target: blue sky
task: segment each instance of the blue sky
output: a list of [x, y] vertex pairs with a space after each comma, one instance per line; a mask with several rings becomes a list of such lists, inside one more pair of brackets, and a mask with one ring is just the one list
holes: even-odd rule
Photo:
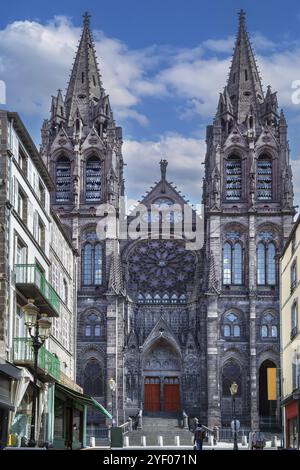
[[124, 129], [124, 156], [127, 163], [126, 174], [126, 186], [128, 195], [133, 198], [141, 196], [158, 177], [158, 162], [163, 154], [169, 161], [168, 176], [195, 203], [200, 201], [206, 125], [211, 123], [216, 107], [219, 93], [226, 82], [234, 38], [237, 30], [237, 12], [243, 7], [247, 13], [247, 25], [253, 43], [265, 91], [268, 84], [278, 91], [279, 104], [285, 109], [288, 120], [295, 183], [296, 203], [300, 201], [300, 136], [298, 130], [300, 122], [300, 105], [292, 104], [292, 81], [300, 78], [300, 4], [294, 0], [278, 1], [238, 1], [234, 0], [205, 2], [197, 0], [159, 0], [143, 1], [139, 0], [91, 1], [68, 0], [45, 2], [29, 0], [2, 3], [0, 19], [0, 79], [4, 79], [7, 85], [7, 108], [19, 112], [38, 145], [39, 132], [43, 118], [48, 117], [51, 96], [59, 88], [65, 90], [72, 61], [80, 34], [83, 12], [87, 10], [92, 14], [92, 25], [104, 86], [110, 95], [116, 121]]

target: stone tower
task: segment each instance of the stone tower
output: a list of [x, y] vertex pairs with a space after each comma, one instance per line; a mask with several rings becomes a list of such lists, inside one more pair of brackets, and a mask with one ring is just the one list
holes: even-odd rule
[[[93, 396], [110, 409], [123, 409], [123, 360], [119, 351], [122, 345], [123, 326], [119, 318], [122, 313], [123, 294], [118, 242], [114, 237], [100, 241], [96, 234], [96, 226], [101, 218], [96, 215], [97, 207], [101, 204], [110, 203], [118, 213], [120, 198], [124, 193], [122, 146], [122, 129], [115, 124], [108, 96], [103, 87], [96, 57], [95, 47], [91, 33], [89, 14], [84, 14], [83, 30], [73, 65], [65, 98], [59, 89], [57, 96], [52, 98], [51, 113], [50, 119], [44, 121], [42, 128], [42, 143], [41, 152], [55, 182], [56, 190], [52, 195], [52, 206], [57, 213], [77, 248], [79, 257], [77, 280], [78, 294], [77, 303], [77, 382], [83, 386], [85, 392]], [[110, 378], [114, 379], [117, 385], [112, 404], [112, 396], [107, 384]], [[98, 426], [99, 413], [88, 417], [88, 425]]]
[[[239, 420], [252, 428], [274, 426], [280, 421], [279, 384], [280, 350], [279, 345], [279, 285], [278, 256], [290, 232], [294, 215], [292, 178], [287, 137], [287, 126], [283, 111], [279, 112], [276, 94], [269, 85], [264, 95], [259, 73], [246, 28], [245, 14], [243, 10], [239, 14], [239, 26], [228, 81], [220, 97], [213, 124], [207, 127], [207, 149], [203, 190], [203, 200], [205, 211], [206, 237], [205, 246], [206, 256], [210, 258], [212, 267], [207, 274], [207, 370], [208, 426], [228, 424], [232, 417], [232, 399], [230, 393], [230, 384], [235, 381], [238, 385], [238, 392], [235, 399], [236, 414]], [[270, 402], [266, 394], [267, 375], [270, 368], [277, 369], [277, 397]]]

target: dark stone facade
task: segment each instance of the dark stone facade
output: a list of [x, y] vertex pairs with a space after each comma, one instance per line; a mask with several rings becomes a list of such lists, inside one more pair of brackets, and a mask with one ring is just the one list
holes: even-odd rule
[[[119, 422], [137, 413], [140, 407], [151, 412], [184, 410], [210, 426], [228, 424], [232, 416], [232, 402], [229, 387], [234, 380], [239, 386], [235, 402], [237, 415], [243, 424], [258, 427], [265, 418], [279, 420], [279, 405], [269, 412], [265, 410], [264, 385], [260, 369], [267, 359], [279, 370], [279, 293], [277, 257], [292, 227], [294, 211], [286, 122], [283, 113], [279, 113], [276, 96], [269, 87], [264, 97], [254, 57], [246, 30], [244, 13], [240, 12], [238, 36], [227, 86], [221, 96], [213, 125], [207, 127], [207, 150], [203, 188], [205, 240], [203, 249], [187, 250], [179, 241], [169, 240], [126, 241], [111, 237], [101, 242], [102, 264], [99, 269], [96, 227], [101, 217], [95, 215], [99, 203], [108, 202], [118, 211], [124, 191], [121, 129], [116, 127], [108, 99], [102, 86], [87, 16], [65, 99], [59, 93], [52, 103], [51, 119], [44, 121], [42, 132], [42, 155], [63, 195], [61, 200], [53, 193], [52, 204], [71, 236], [80, 256], [78, 277], [77, 381], [109, 408], [118, 413]], [[162, 165], [160, 181], [141, 202], [146, 206], [177, 203], [181, 208], [187, 203], [166, 179], [166, 166]], [[98, 381], [92, 381], [84, 375], [86, 370], [100, 370]], [[116, 380], [117, 388], [112, 397], [108, 384], [110, 377]], [[101, 176], [87, 180], [97, 170], [98, 161], [101, 167]], [[90, 415], [89, 423], [97, 426], [96, 418]], [[95, 194], [90, 199], [89, 184]], [[151, 393], [158, 395], [152, 402]], [[279, 401], [279, 377], [277, 387]]]

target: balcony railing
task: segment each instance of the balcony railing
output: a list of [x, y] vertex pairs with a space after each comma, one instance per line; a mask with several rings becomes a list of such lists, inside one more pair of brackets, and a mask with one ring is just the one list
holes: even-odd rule
[[[34, 354], [32, 344], [32, 340], [29, 338], [14, 338], [13, 343], [13, 357], [15, 364], [24, 365], [30, 368], [31, 366], [33, 369], [34, 361]], [[52, 354], [43, 346], [39, 349], [38, 358], [38, 365], [39, 373], [45, 376], [50, 376], [52, 379], [59, 380], [61, 372], [60, 367], [60, 363], [59, 359]]]
[[36, 265], [32, 264], [20, 264], [15, 266], [15, 281], [17, 289], [27, 298], [34, 298], [36, 307], [39, 307], [42, 313], [46, 313], [50, 316], [59, 316], [60, 313], [61, 303], [59, 296], [51, 285], [46, 279], [44, 275]]

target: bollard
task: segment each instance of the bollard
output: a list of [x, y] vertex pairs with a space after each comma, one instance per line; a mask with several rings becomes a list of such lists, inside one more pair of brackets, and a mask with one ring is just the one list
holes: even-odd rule
[[248, 449], [251, 450], [252, 450], [252, 444], [253, 432], [249, 432], [248, 445]]
[[90, 447], [95, 447], [95, 437], [90, 437]]
[[247, 446], [247, 436], [243, 435], [242, 438], [242, 446]]
[[271, 447], [277, 447], [277, 436], [272, 436], [271, 441]]
[[129, 447], [129, 437], [128, 436], [124, 436], [124, 447]]
[[214, 440], [213, 435], [210, 434], [208, 437], [208, 444], [209, 446], [213, 446], [214, 444]]
[[163, 436], [158, 436], [158, 446], [163, 447]]
[[141, 436], [141, 446], [146, 447], [146, 436]]
[[175, 436], [174, 442], [175, 440], [175, 446], [179, 447], [180, 445], [180, 436]]

